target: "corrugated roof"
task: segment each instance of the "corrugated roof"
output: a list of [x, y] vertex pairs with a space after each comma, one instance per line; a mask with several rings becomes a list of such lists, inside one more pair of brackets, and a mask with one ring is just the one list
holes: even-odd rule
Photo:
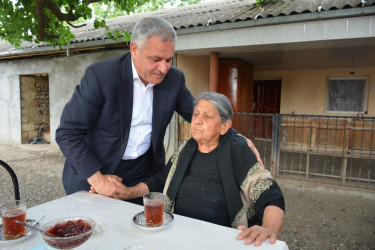
[[[162, 10], [141, 14], [123, 17], [118, 17], [107, 20], [107, 25], [112, 29], [126, 30], [130, 33], [134, 25], [139, 18], [147, 16], [158, 16], [163, 18], [170, 22], [176, 30], [193, 27], [206, 26], [208, 22], [212, 25], [224, 23], [229, 23], [266, 18], [286, 16], [309, 13], [324, 12], [324, 11], [337, 10], [352, 8], [359, 8], [363, 6], [368, 6], [375, 5], [375, 0], [369, 0], [364, 4], [365, 0], [285, 0], [272, 4], [264, 5], [261, 10], [256, 4], [256, 0], [219, 0], [192, 5]], [[89, 26], [80, 31], [77, 30], [77, 41], [80, 35], [86, 31], [92, 31], [92, 25], [90, 30]], [[89, 37], [95, 39], [96, 32]]]
[[[134, 25], [139, 19], [148, 16], [158, 16], [163, 18], [170, 22], [176, 30], [181, 30], [194, 27], [209, 26], [225, 23], [232, 23], [253, 20], [266, 19], [310, 13], [322, 13], [333, 10], [341, 10], [355, 8], [362, 8], [370, 6], [375, 6], [375, 0], [283, 0], [276, 3], [264, 5], [261, 10], [257, 5], [255, 0], [219, 0], [217, 1], [205, 2], [198, 4], [155, 11], [146, 13], [108, 19], [106, 21], [110, 29], [131, 32]], [[94, 29], [93, 23], [88, 23], [87, 25], [77, 29], [72, 28], [72, 31], [76, 37], [71, 43], [77, 43], [107, 39], [105, 29]], [[0, 51], [10, 50], [12, 46], [4, 42], [0, 42]], [[21, 48], [29, 48], [36, 44], [28, 43], [23, 43]], [[50, 46], [48, 45], [38, 45], [41, 46]]]

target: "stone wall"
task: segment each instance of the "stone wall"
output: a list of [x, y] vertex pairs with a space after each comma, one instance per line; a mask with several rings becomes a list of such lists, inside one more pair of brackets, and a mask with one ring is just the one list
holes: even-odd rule
[[41, 139], [44, 131], [49, 133], [50, 125], [49, 96], [49, 88], [48, 75], [44, 74], [45, 75], [39, 75], [21, 76], [21, 104], [22, 126], [22, 143], [27, 143], [31, 141], [37, 137]]

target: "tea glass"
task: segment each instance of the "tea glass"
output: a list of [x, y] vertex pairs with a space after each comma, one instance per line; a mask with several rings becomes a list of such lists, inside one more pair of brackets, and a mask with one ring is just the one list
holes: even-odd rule
[[15, 200], [1, 204], [0, 208], [0, 212], [2, 220], [2, 225], [4, 237], [7, 240], [11, 240], [19, 238], [25, 235], [26, 231], [26, 226], [20, 224], [15, 221], [20, 221], [26, 223], [26, 205], [25, 201], [21, 200]]
[[143, 198], [144, 207], [145, 219], [146, 225], [150, 227], [157, 227], [163, 225], [164, 217], [164, 197], [163, 193], [155, 192], [151, 192], [149, 193], [144, 195]]

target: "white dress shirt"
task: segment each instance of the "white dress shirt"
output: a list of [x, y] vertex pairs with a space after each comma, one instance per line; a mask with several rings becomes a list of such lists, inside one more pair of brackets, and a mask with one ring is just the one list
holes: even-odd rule
[[148, 150], [151, 145], [152, 122], [153, 106], [153, 86], [156, 84], [148, 83], [146, 87], [140, 79], [132, 59], [133, 85], [133, 104], [131, 125], [129, 137], [125, 152], [122, 159], [126, 160], [133, 159], [137, 158], [142, 155]]

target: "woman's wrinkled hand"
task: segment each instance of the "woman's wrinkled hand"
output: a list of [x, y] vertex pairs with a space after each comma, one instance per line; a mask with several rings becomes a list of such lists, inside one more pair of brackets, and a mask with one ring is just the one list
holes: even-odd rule
[[240, 226], [239, 225], [238, 230], [243, 231], [238, 235], [237, 239], [240, 240], [245, 240], [245, 244], [249, 245], [253, 243], [254, 243], [255, 246], [260, 246], [268, 237], [270, 242], [272, 244], [274, 244], [275, 243], [277, 239], [277, 235], [266, 228], [261, 226], [256, 225], [249, 228], [248, 228], [244, 226]]

